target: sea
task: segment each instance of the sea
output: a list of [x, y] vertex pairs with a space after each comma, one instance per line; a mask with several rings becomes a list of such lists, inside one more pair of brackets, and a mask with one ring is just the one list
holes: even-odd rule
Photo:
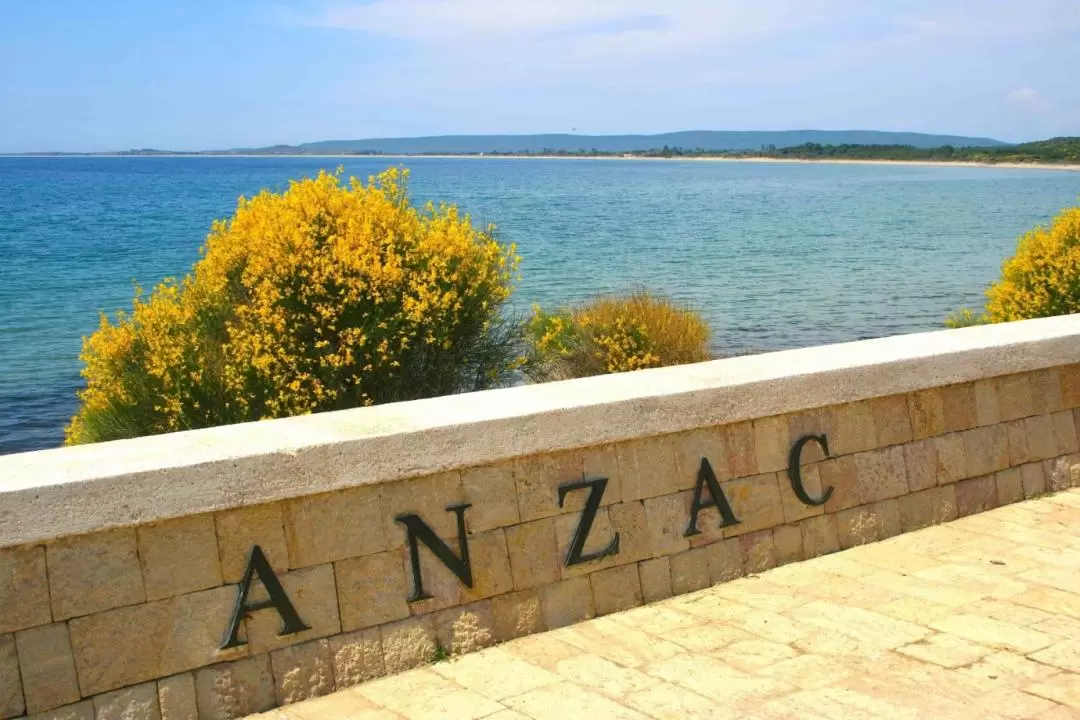
[[345, 174], [365, 178], [391, 165], [406, 165], [414, 199], [455, 202], [480, 223], [496, 223], [501, 240], [515, 243], [522, 257], [521, 280], [512, 299], [516, 311], [582, 301], [599, 294], [644, 289], [665, 293], [702, 314], [712, 326], [716, 353], [741, 354], [937, 329], [948, 312], [961, 306], [981, 307], [985, 291], [1025, 230], [1048, 221], [1062, 208], [1080, 203], [1080, 172], [982, 167], [612, 159], [229, 157], [0, 157], [0, 454], [58, 447], [81, 385], [79, 354], [82, 338], [97, 327], [100, 313], [129, 308], [135, 283], [148, 289], [166, 277], [183, 275], [192, 265], [214, 219], [229, 217], [239, 196], [286, 188], [289, 181], [341, 166]]

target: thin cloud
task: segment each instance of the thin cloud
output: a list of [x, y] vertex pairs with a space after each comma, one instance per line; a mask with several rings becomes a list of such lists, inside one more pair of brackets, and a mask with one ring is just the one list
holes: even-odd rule
[[1050, 111], [1051, 107], [1049, 102], [1035, 90], [1029, 87], [1022, 87], [1008, 93], [1006, 97], [1006, 102], [1013, 107], [1044, 113]]

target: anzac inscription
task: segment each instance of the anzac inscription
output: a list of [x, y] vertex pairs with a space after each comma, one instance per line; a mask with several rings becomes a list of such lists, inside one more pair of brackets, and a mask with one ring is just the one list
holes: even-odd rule
[[[221, 649], [243, 646], [246, 641], [239, 638], [240, 621], [251, 612], [275, 609], [283, 622], [279, 635], [289, 635], [309, 629], [296, 610], [260, 547], [252, 546], [242, 580], [238, 586], [237, 601]], [[398, 515], [394, 520], [405, 527], [412, 579], [412, 589], [407, 599], [410, 603], [432, 598], [424, 587], [419, 554], [420, 542], [468, 588], [473, 588], [473, 576], [469, 553], [465, 514], [471, 503], [449, 505], [445, 510], [456, 515], [458, 550], [456, 554], [418, 514]], [[620, 533], [616, 531], [602, 549], [587, 554], [584, 550], [609, 481], [606, 477], [584, 478], [558, 486], [557, 491], [558, 507], [563, 508], [567, 495], [579, 491], [588, 491], [584, 507], [563, 562], [568, 567], [596, 560], [619, 553]], [[703, 456], [694, 487], [685, 538], [700, 534], [699, 513], [708, 508], [717, 508], [720, 529], [740, 524], [708, 459]], [[829, 458], [826, 435], [806, 435], [794, 442], [789, 455], [788, 477], [793, 491], [799, 501], [809, 506], [821, 506], [831, 498], [834, 487], [824, 488], [820, 497], [812, 497], [804, 486], [800, 468], [802, 452], [807, 444], [816, 443]], [[266, 600], [251, 603], [248, 599], [255, 576], [260, 580], [268, 596]]]

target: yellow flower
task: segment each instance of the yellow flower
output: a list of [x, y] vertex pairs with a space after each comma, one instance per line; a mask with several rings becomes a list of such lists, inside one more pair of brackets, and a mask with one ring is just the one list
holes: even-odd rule
[[132, 313], [118, 315], [114, 324], [103, 318], [100, 329], [83, 343], [85, 389], [80, 392], [81, 408], [68, 429], [67, 442], [75, 443], [327, 410], [460, 391], [496, 381], [516, 365], [513, 349], [489, 360], [480, 352], [481, 371], [470, 370], [471, 357], [457, 349], [481, 346], [510, 294], [517, 267], [515, 248], [497, 243], [491, 229], [479, 230], [451, 204], [416, 209], [407, 198], [407, 170], [392, 168], [364, 183], [354, 179], [343, 185], [339, 171], [291, 183], [287, 191], [240, 198], [233, 218], [215, 222], [192, 272], [182, 280], [162, 282], [147, 299], [137, 292]]

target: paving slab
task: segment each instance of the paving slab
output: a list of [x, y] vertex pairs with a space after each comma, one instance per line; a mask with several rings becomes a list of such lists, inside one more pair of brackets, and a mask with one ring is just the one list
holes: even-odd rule
[[534, 635], [254, 716], [263, 720], [331, 720], [337, 718], [438, 718], [442, 720], [570, 720], [577, 717], [642, 719], [745, 718], [898, 718], [925, 719], [1080, 718], [1080, 489], [1073, 489], [773, 570], [557, 630]]

